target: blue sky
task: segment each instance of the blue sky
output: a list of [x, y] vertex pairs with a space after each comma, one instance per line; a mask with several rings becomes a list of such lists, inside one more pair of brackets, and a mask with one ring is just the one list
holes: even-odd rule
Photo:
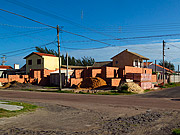
[[[85, 36], [97, 40], [102, 41], [109, 44], [109, 47], [103, 49], [91, 50], [76, 50], [61, 48], [61, 51], [64, 55], [67, 51], [72, 56], [79, 58], [83, 56], [91, 56], [97, 61], [109, 60], [113, 56], [127, 48], [131, 51], [136, 52], [150, 58], [150, 61], [158, 60], [162, 60], [162, 40], [168, 43], [165, 45], [171, 49], [165, 51], [166, 57], [165, 59], [174, 63], [176, 67], [180, 62], [180, 54], [178, 53], [180, 48], [180, 35], [164, 37], [152, 38], [117, 40], [112, 39], [121, 38], [136, 37], [160, 35], [173, 34], [180, 34], [180, 12], [179, 8], [180, 2], [179, 0], [107, 0], [52, 0], [30, 0], [0, 0], [1, 8], [10, 11], [23, 15], [47, 24], [54, 26], [58, 25], [63, 27], [64, 30]], [[56, 40], [56, 29], [48, 28], [44, 26], [14, 15], [9, 14], [5, 12], [0, 11], [0, 43], [1, 47], [0, 52], [1, 57], [4, 53], [7, 57], [7, 61], [6, 65], [12, 65], [15, 63], [19, 63], [22, 67], [25, 62], [22, 58], [36, 49], [33, 48]], [[90, 48], [95, 48], [107, 46], [107, 44], [105, 44], [89, 40], [85, 38], [69, 34], [65, 32], [61, 32], [61, 43], [62, 47], [87, 49]], [[46, 45], [48, 48], [57, 50], [57, 44]], [[83, 19], [82, 16], [82, 10], [83, 12]], [[20, 51], [19, 49], [25, 49]]]

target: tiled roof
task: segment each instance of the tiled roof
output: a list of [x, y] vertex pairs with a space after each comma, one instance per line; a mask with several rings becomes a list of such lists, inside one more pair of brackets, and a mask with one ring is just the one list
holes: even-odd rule
[[[149, 60], [149, 58], [147, 58], [139, 54], [132, 52], [128, 51], [128, 49], [127, 49], [122, 52], [125, 52], [127, 52], [132, 54], [144, 60]], [[112, 59], [122, 53], [121, 51], [121, 53], [118, 54], [111, 58]]]
[[[174, 71], [170, 70], [167, 68], [164, 69], [172, 73], [176, 73]], [[159, 67], [162, 68], [164, 67], [157, 64], [155, 65]], [[152, 64], [154, 65], [156, 64]]]
[[93, 67], [97, 67], [108, 66], [112, 66], [112, 61], [104, 61], [100, 62], [95, 62], [93, 65]]
[[25, 57], [23, 58], [25, 59], [33, 54], [35, 54], [40, 56], [44, 56], [57, 57], [55, 55], [43, 53], [36, 52], [32, 52], [32, 53]]
[[[154, 63], [152, 62], [147, 62], [147, 64], [148, 66]], [[144, 62], [144, 66], [146, 66], [146, 62]]]
[[10, 66], [6, 66], [0, 65], [0, 68], [3, 69], [14, 69]]

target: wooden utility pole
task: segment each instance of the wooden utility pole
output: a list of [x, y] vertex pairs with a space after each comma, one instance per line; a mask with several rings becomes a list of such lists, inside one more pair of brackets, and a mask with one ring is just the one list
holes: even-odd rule
[[178, 66], [178, 76], [179, 74], [179, 64]]
[[165, 54], [164, 49], [165, 51], [165, 41], [163, 39], [163, 86], [165, 86], [165, 64], [164, 60]]
[[57, 36], [58, 44], [58, 48], [59, 62], [59, 90], [63, 89], [62, 88], [62, 84], [61, 71], [61, 61], [60, 50], [60, 46], [59, 33], [59, 26], [57, 24]]
[[68, 53], [66, 53], [67, 65], [67, 71], [66, 75], [67, 73], [67, 78], [66, 85], [68, 85], [68, 81], [69, 83], [68, 78]]
[[155, 59], [155, 61], [155, 72], [156, 74], [157, 70], [156, 64], [157, 66], [156, 61]]

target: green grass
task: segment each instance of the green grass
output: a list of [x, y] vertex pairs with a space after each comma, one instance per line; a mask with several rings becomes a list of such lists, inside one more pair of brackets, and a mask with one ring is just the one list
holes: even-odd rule
[[172, 131], [172, 135], [180, 135], [180, 129], [175, 129]]
[[38, 106], [26, 103], [18, 102], [13, 102], [5, 101], [9, 103], [5, 103], [3, 104], [14, 105], [23, 106], [24, 108], [20, 110], [12, 111], [7, 110], [3, 109], [0, 108], [0, 118], [5, 117], [10, 117], [15, 116], [19, 114], [21, 114], [27, 112], [35, 111], [36, 108], [38, 108]]
[[169, 88], [176, 87], [180, 86], [180, 83], [168, 83], [170, 84], [165, 84], [165, 88]]
[[42, 88], [46, 89], [58, 89], [60, 87], [48, 86], [46, 86]]
[[149, 89], [147, 89], [143, 91], [145, 92], [145, 93], [153, 90]]
[[137, 94], [135, 93], [124, 91], [119, 91], [121, 92], [117, 91], [113, 90], [114, 91], [103, 92], [89, 93], [85, 92], [81, 92], [81, 91], [78, 93], [76, 94], [87, 94], [100, 95], [126, 95]]

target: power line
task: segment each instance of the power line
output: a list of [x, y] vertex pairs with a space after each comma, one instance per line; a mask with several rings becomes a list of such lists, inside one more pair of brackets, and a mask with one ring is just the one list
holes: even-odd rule
[[49, 27], [54, 28], [56, 29], [57, 28], [52, 26], [38, 21], [30, 18], [16, 13], [2, 9], [0, 9], [0, 10], [8, 13], [13, 14], [17, 16], [22, 17], [24, 18], [32, 21], [38, 23]]
[[177, 48], [180, 49], [180, 47], [178, 47], [172, 44], [168, 43], [167, 44]]
[[6, 26], [10, 27], [21, 28], [34, 29], [46, 29], [50, 27], [35, 27], [23, 26], [13, 25], [0, 23], [1, 26]]
[[16, 0], [6, 0], [9, 2], [22, 7], [38, 13], [43, 15], [48, 16], [52, 18], [58, 19], [59, 20], [63, 20], [63, 21], [79, 27], [87, 30], [92, 31], [99, 34], [110, 37], [112, 37], [114, 36], [103, 33], [91, 28], [83, 26], [84, 25], [79, 24], [68, 19], [66, 19], [62, 17], [56, 15], [42, 10], [31, 6], [24, 3], [20, 2]]
[[[40, 24], [43, 25], [53, 28], [55, 28], [55, 29], [57, 28], [52, 26], [38, 21], [25, 16], [12, 12], [2, 9], [0, 9], [0, 10], [14, 15], [25, 18], [26, 19], [27, 19]], [[115, 46], [114, 45], [107, 43], [97, 40], [90, 38], [89, 37], [74, 33], [66, 30], [60, 29], [60, 30], [70, 34], [74, 35], [88, 39], [92, 41], [94, 41], [104, 44], [111, 46]]]
[[20, 32], [22, 33], [14, 32], [17, 34], [12, 35], [14, 34], [9, 34], [14, 36], [8, 36], [7, 34], [7, 37], [0, 37], [0, 39], [11, 38], [17, 37], [26, 36], [32, 34], [34, 34], [42, 32], [49, 30], [51, 29], [45, 29], [47, 30], [41, 29], [43, 30], [38, 30], [25, 32]]
[[[36, 47], [34, 46], [26, 48], [25, 48], [12, 51], [4, 52], [5, 53], [0, 53], [0, 55], [8, 54], [11, 53], [15, 53], [21, 51], [28, 50]], [[40, 45], [37, 47], [46, 46], [52, 44], [53, 44], [57, 41], [52, 41], [54, 42], [45, 43], [47, 44]]]

